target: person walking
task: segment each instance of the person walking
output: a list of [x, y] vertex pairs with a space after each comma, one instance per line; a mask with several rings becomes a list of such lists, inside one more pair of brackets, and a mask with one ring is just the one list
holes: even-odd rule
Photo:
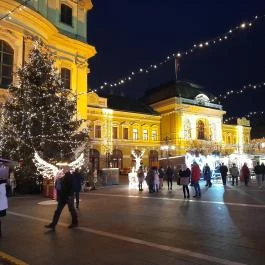
[[[180, 170], [179, 173], [180, 181], [180, 185], [182, 185], [183, 189], [183, 191], [184, 199], [189, 198], [190, 198], [189, 190], [188, 186], [190, 182], [190, 177], [191, 173], [190, 169], [185, 166], [187, 165], [182, 165]], [[187, 196], [186, 194], [187, 192]]]
[[206, 163], [203, 169], [203, 176], [206, 182], [206, 185], [204, 185], [210, 187], [212, 186], [211, 179], [211, 170], [208, 164], [209, 163]]
[[247, 163], [243, 163], [245, 164], [242, 166], [240, 174], [241, 174], [243, 181], [244, 179], [245, 186], [248, 186], [250, 175], [250, 171], [247, 165]]
[[223, 184], [225, 187], [226, 183], [228, 170], [228, 167], [222, 163], [220, 167], [220, 171], [222, 179]]
[[8, 207], [8, 203], [7, 199], [6, 190], [7, 179], [2, 179], [0, 175], [0, 237], [2, 237], [2, 220], [1, 222], [2, 217], [6, 216], [6, 211]]
[[61, 193], [61, 189], [62, 185], [61, 184], [61, 179], [64, 175], [63, 169], [60, 169], [55, 176], [55, 185], [54, 183], [56, 194], [56, 199], [58, 203]]
[[168, 185], [168, 191], [169, 189], [172, 190], [172, 186], [173, 178], [174, 173], [171, 167], [169, 166], [168, 165], [166, 172], [167, 183]]
[[235, 181], [237, 186], [238, 184], [239, 171], [238, 168], [234, 162], [232, 165], [232, 166], [229, 171], [230, 171], [230, 173], [232, 177], [232, 184], [234, 187]]
[[265, 178], [265, 166], [263, 162], [261, 164], [261, 168], [262, 180], [262, 184], [264, 182]]
[[80, 173], [78, 168], [76, 168], [73, 173], [74, 185], [74, 192], [76, 203], [76, 207], [78, 210], [79, 206], [79, 197], [83, 181], [83, 178], [81, 174]]
[[159, 173], [157, 169], [157, 167], [155, 167], [154, 170], [154, 192], [158, 192], [159, 190]]
[[149, 168], [148, 173], [147, 171], [146, 181], [149, 188], [149, 193], [153, 193], [154, 191], [153, 187], [154, 183], [154, 172], [153, 168]]
[[7, 185], [9, 169], [4, 163], [1, 163], [0, 168], [0, 237], [2, 237], [2, 220], [1, 222], [2, 217], [6, 216], [6, 211], [8, 207], [8, 203], [7, 196], [6, 191], [7, 193], [6, 185]]
[[98, 177], [98, 170], [95, 168], [93, 171], [93, 185], [92, 189], [95, 190], [96, 190], [96, 184], [98, 180], [97, 175]]
[[195, 195], [192, 197], [196, 198], [200, 198], [201, 196], [201, 192], [199, 183], [201, 172], [199, 166], [196, 162], [193, 162], [191, 170], [191, 182], [193, 185], [195, 191]]
[[254, 171], [256, 176], [256, 180], [259, 188], [262, 188], [262, 170], [261, 166], [259, 162], [258, 161], [254, 169]]
[[159, 189], [162, 189], [163, 187], [163, 183], [165, 172], [164, 173], [164, 169], [161, 165], [158, 171], [159, 175]]
[[143, 189], [142, 185], [145, 177], [144, 172], [143, 166], [140, 166], [137, 173], [138, 181], [138, 185], [139, 191], [143, 191]]
[[78, 220], [76, 211], [74, 205], [74, 181], [73, 176], [70, 172], [70, 167], [66, 165], [63, 169], [64, 175], [61, 179], [61, 183], [62, 185], [61, 190], [61, 194], [58, 201], [57, 208], [54, 213], [54, 215], [51, 223], [47, 225], [45, 225], [46, 228], [51, 229], [54, 231], [56, 226], [58, 222], [62, 211], [66, 204], [68, 205], [69, 212], [71, 213], [72, 219], [72, 223], [67, 227], [69, 228], [73, 228], [78, 226]]
[[16, 180], [14, 175], [14, 171], [11, 169], [9, 174], [9, 178], [8, 180], [10, 187], [10, 194], [11, 196], [15, 196]]

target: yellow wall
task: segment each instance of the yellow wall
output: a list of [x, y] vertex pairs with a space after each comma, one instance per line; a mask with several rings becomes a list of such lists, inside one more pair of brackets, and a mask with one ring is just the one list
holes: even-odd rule
[[[100, 166], [105, 168], [105, 159], [106, 161], [105, 152], [111, 152], [116, 149], [121, 150], [123, 154], [123, 168], [128, 168], [132, 167], [132, 162], [131, 151], [136, 149], [139, 150], [145, 150], [144, 158], [143, 161], [144, 165], [149, 166], [148, 157], [150, 150], [156, 150], [159, 154], [160, 150], [160, 116], [112, 110], [107, 108], [107, 99], [98, 97], [96, 93], [89, 93], [88, 96], [89, 105], [87, 113], [88, 119], [88, 125], [90, 129], [91, 148], [96, 149], [101, 153], [101, 161]], [[95, 125], [101, 125], [101, 138], [95, 138]], [[117, 139], [113, 139], [112, 130], [113, 126], [118, 128], [118, 135]], [[128, 139], [124, 139], [123, 134], [123, 128], [128, 128], [129, 136], [128, 134]], [[133, 129], [138, 129], [138, 140], [133, 139]], [[143, 130], [148, 130], [148, 140], [143, 139]], [[157, 131], [157, 140], [152, 140], [152, 131]]]

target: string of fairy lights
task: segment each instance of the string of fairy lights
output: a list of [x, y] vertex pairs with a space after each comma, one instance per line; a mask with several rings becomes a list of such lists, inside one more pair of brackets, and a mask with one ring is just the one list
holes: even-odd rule
[[185, 50], [176, 52], [167, 56], [166, 58], [155, 64], [152, 64], [145, 67], [140, 67], [134, 71], [127, 75], [114, 81], [104, 82], [97, 88], [92, 91], [97, 92], [106, 88], [109, 88], [121, 86], [137, 78], [137, 76], [144, 74], [148, 74], [158, 69], [167, 63], [173, 60], [179, 59], [183, 57], [191, 55], [200, 50], [214, 46], [224, 42], [232, 38], [233, 35], [237, 32], [241, 32], [247, 29], [251, 28], [256, 24], [262, 21], [265, 17], [265, 15], [260, 16], [256, 16], [252, 19], [250, 21], [241, 23], [241, 24], [229, 29], [226, 33], [217, 36], [211, 39], [204, 41], [194, 43], [193, 46]]
[[[251, 118], [254, 116], [262, 115], [265, 114], [265, 111], [251, 111], [244, 115], [243, 116], [250, 119]], [[235, 120], [239, 118], [242, 118], [242, 116], [238, 117], [239, 116], [233, 116], [235, 117], [231, 117], [224, 119], [224, 123], [225, 123]]]
[[[167, 56], [166, 58], [155, 64], [152, 64], [145, 67], [140, 67], [126, 76], [122, 78], [117, 79], [116, 81], [105, 82], [99, 87], [91, 91], [96, 92], [105, 88], [112, 87], [116, 87], [124, 85], [132, 80], [137, 78], [137, 76], [144, 74], [148, 74], [158, 69], [167, 63], [178, 58], [188, 56], [200, 50], [217, 45], [228, 40], [232, 38], [233, 34], [237, 32], [241, 32], [252, 27], [256, 24], [264, 19], [265, 15], [260, 16], [256, 16], [248, 22], [244, 22], [230, 29], [225, 33], [208, 40], [194, 43], [193, 46], [185, 50], [176, 52]], [[265, 87], [265, 82], [259, 82], [261, 83], [244, 85], [242, 89], [236, 90], [229, 90], [224, 93], [219, 95], [211, 100], [211, 102], [215, 102], [219, 100], [226, 99], [230, 96], [243, 94], [245, 92], [250, 89], [255, 89]], [[31, 0], [25, 0], [20, 4], [1, 17], [0, 16], [0, 20], [11, 20], [13, 15], [26, 9], [27, 3]], [[250, 119], [252, 116], [257, 115], [264, 114], [264, 111], [258, 112], [250, 112], [245, 116]], [[239, 118], [237, 117], [230, 117], [224, 120], [224, 122], [228, 122], [232, 120]], [[74, 96], [80, 96], [79, 95]]]
[[9, 12], [7, 13], [1, 17], [0, 16], [0, 21], [3, 20], [10, 20], [12, 19], [12, 15], [23, 10], [23, 9], [27, 9], [26, 8], [27, 3], [31, 0], [24, 0], [24, 3], [20, 4], [11, 10], [7, 11]]
[[222, 94], [220, 94], [212, 99], [211, 98], [211, 102], [215, 102], [226, 99], [231, 96], [234, 95], [240, 95], [252, 89], [253, 90], [257, 90], [257, 89], [265, 87], [265, 82], [264, 81], [254, 84], [249, 83], [249, 84], [243, 86], [241, 89], [237, 90], [229, 90]]

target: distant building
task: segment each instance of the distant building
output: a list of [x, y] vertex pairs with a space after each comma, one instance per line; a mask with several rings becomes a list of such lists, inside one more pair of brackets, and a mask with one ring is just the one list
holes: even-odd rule
[[131, 156], [131, 150], [140, 150], [145, 149], [143, 162], [147, 167], [157, 163], [160, 157], [166, 158], [183, 155], [188, 151], [194, 151], [209, 154], [213, 152], [223, 154], [230, 154], [234, 152], [245, 152], [250, 143], [250, 126], [249, 121], [244, 118], [238, 120], [238, 125], [228, 125], [223, 123], [223, 116], [225, 112], [219, 104], [210, 103], [213, 96], [199, 86], [188, 82], [178, 81], [163, 85], [153, 89], [147, 90], [144, 97], [140, 101], [129, 99], [123, 96], [115, 95], [109, 95], [101, 93], [97, 94], [92, 92], [88, 94], [88, 120], [91, 130], [90, 135], [92, 148], [91, 151], [91, 160], [93, 157], [93, 162], [98, 168], [104, 166], [105, 156], [106, 152], [110, 154], [107, 159], [113, 167], [125, 168], [129, 168], [133, 166], [133, 156]]

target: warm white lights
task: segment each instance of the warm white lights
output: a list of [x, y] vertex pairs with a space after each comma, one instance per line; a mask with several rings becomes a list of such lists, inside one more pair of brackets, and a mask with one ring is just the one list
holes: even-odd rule
[[[229, 39], [231, 35], [235, 32], [248, 27], [252, 27], [253, 25], [254, 20], [256, 25], [258, 20], [262, 20], [257, 16], [255, 16], [255, 19], [252, 20], [248, 23], [241, 23], [240, 25], [230, 29], [229, 31], [222, 35], [219, 35], [214, 38], [210, 40], [205, 41], [193, 44], [193, 47], [170, 55], [166, 56], [166, 58], [161, 61], [156, 65], [150, 65], [145, 68], [139, 68], [139, 70], [131, 73], [132, 74], [127, 76], [122, 79], [119, 79], [114, 82], [104, 83], [104, 85], [101, 85], [100, 88], [101, 89], [108, 87], [114, 86], [126, 84], [126, 82], [131, 80], [132, 79], [131, 75], [135, 77], [136, 79], [136, 74], [149, 73], [157, 69], [167, 63], [171, 60], [175, 59], [176, 57], [187, 56], [191, 55], [194, 52], [200, 49], [201, 50], [207, 47], [208, 47], [219, 44], [219, 43], [224, 42]], [[229, 33], [229, 37], [228, 39], [228, 35]]]

